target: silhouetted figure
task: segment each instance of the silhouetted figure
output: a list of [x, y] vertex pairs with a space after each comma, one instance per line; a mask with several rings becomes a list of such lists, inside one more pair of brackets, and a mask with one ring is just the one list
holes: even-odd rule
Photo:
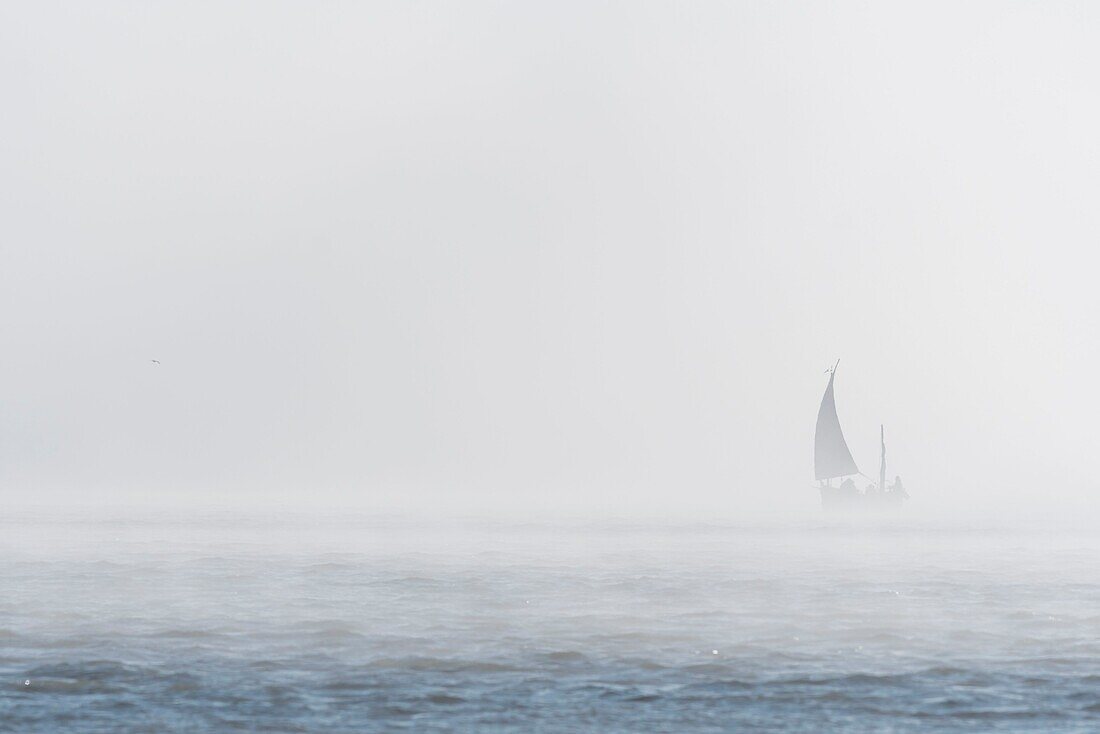
[[895, 480], [891, 488], [892, 491], [899, 494], [903, 498], [908, 498], [908, 495], [901, 480], [899, 475], [896, 475]]
[[853, 496], [858, 495], [858, 490], [853, 480], [849, 477], [844, 480], [840, 485], [840, 489], [843, 495], [848, 496]]

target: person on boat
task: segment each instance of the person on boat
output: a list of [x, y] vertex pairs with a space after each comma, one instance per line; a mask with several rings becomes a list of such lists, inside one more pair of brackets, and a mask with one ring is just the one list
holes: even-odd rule
[[845, 495], [854, 495], [859, 493], [853, 480], [849, 477], [847, 478], [841, 483], [840, 488], [841, 492]]
[[908, 495], [901, 480], [899, 475], [895, 475], [895, 480], [891, 487], [891, 491], [899, 494], [902, 497], [907, 499]]

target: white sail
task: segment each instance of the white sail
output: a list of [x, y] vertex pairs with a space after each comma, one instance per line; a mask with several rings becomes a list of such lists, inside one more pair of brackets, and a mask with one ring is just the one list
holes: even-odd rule
[[843, 435], [835, 407], [833, 384], [835, 376], [834, 368], [820, 406], [816, 424], [814, 460], [816, 480], [825, 480], [859, 473]]

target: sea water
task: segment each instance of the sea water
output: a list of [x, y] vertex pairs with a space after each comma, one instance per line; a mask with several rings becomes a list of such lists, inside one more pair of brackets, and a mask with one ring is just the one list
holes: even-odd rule
[[788, 527], [598, 523], [416, 522], [220, 514], [93, 519], [10, 516], [0, 523], [0, 730], [7, 732], [361, 732], [1100, 731], [1100, 543], [1085, 534], [960, 527], [812, 523]]

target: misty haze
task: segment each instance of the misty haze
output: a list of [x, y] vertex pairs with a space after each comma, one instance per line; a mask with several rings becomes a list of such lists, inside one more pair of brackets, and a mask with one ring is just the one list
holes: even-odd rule
[[1096, 469], [1100, 312], [1096, 281], [1100, 235], [1100, 7], [1078, 2], [785, 3], [7, 2], [0, 12], [0, 732], [363, 732], [1088, 731], [1100, 728], [1100, 563]]

